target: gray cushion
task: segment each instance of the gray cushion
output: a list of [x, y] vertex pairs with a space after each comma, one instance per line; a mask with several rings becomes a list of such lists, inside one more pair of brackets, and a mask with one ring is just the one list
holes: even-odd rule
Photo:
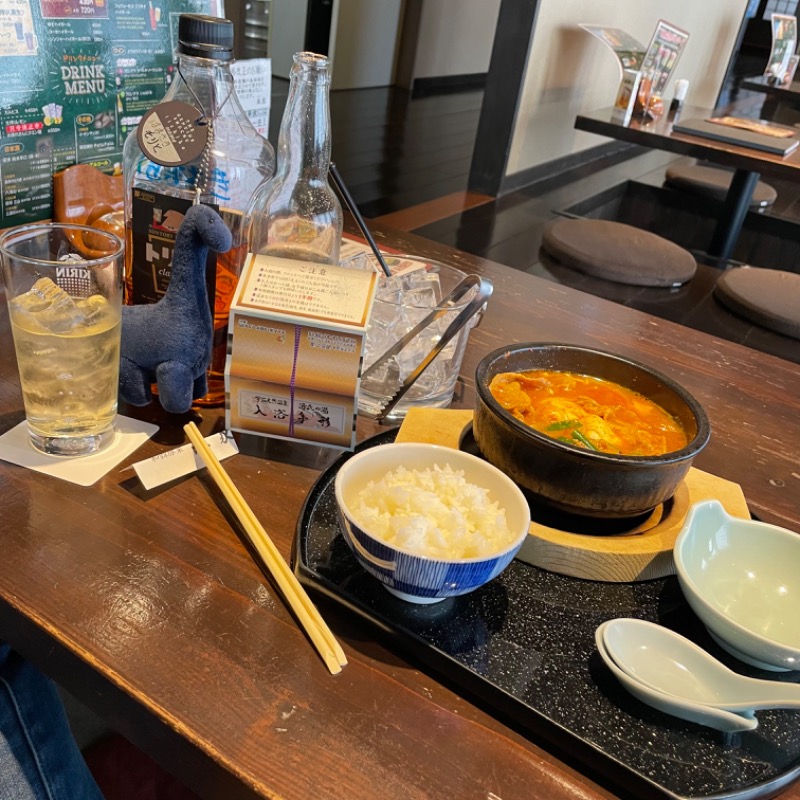
[[[725, 198], [733, 176], [732, 172], [711, 167], [692, 165], [685, 166], [671, 166], [666, 171], [666, 184], [700, 195], [723, 201]], [[750, 204], [750, 208], [763, 208], [773, 204], [778, 196], [776, 190], [768, 184], [758, 180]]]
[[693, 277], [696, 270], [696, 262], [689, 252], [656, 234], [622, 223], [606, 220], [560, 218], [547, 227], [544, 233], [542, 246], [546, 252], [563, 264], [590, 275], [618, 283], [641, 286], [670, 287], [681, 285]]
[[714, 290], [715, 297], [730, 310], [754, 323], [763, 327], [794, 338], [800, 338], [800, 274], [770, 269], [749, 267], [739, 267], [725, 272], [716, 283]]

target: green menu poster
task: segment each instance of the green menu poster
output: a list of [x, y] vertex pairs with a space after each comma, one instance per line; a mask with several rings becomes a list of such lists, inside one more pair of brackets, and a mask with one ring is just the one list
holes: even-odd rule
[[136, 127], [142, 115], [162, 98], [175, 73], [178, 15], [182, 13], [222, 14], [222, 0], [0, 0], [0, 57], [3, 69], [0, 84], [0, 228], [48, 218], [52, 215], [52, 173], [76, 163], [87, 163], [109, 173], [121, 173], [122, 149], [127, 134]]

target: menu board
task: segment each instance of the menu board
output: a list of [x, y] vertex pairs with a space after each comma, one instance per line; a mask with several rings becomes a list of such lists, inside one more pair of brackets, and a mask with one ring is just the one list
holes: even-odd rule
[[162, 98], [175, 73], [178, 16], [182, 13], [221, 15], [223, 0], [0, 0], [0, 56], [3, 66], [0, 88], [0, 228], [52, 217], [52, 173], [77, 163], [87, 163], [111, 174], [121, 174], [122, 148], [127, 134], [136, 127], [143, 114]]

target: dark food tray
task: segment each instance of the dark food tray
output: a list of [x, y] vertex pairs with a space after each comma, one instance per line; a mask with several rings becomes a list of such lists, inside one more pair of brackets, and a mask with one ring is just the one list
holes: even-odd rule
[[[732, 658], [715, 644], [688, 606], [674, 577], [627, 584], [592, 582], [554, 574], [515, 560], [498, 578], [473, 593], [430, 606], [415, 606], [395, 598], [357, 564], [338, 528], [334, 492], [335, 474], [350, 454], [344, 454], [322, 474], [310, 492], [299, 521], [294, 556], [295, 571], [303, 584], [324, 594], [389, 634], [392, 641], [480, 703], [486, 710], [527, 733], [531, 739], [553, 743], [594, 777], [615, 790], [627, 790], [647, 798], [760, 798], [774, 795], [800, 775], [800, 715], [797, 711], [775, 710], [758, 712], [759, 726], [754, 732], [725, 734], [663, 714], [636, 700], [618, 684], [596, 652], [593, 632], [602, 621], [618, 617], [634, 617], [656, 621], [689, 637], [739, 673], [797, 683], [799, 674], [762, 672]], [[379, 434], [358, 447], [356, 451], [395, 440], [396, 429]]]

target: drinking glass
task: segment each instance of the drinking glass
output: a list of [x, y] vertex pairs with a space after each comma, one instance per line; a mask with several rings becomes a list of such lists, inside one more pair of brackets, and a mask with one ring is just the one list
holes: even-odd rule
[[0, 258], [29, 434], [34, 447], [47, 454], [76, 456], [98, 452], [113, 441], [117, 408], [124, 250], [123, 240], [111, 233], [75, 224], [42, 223], [15, 227], [0, 235]]

